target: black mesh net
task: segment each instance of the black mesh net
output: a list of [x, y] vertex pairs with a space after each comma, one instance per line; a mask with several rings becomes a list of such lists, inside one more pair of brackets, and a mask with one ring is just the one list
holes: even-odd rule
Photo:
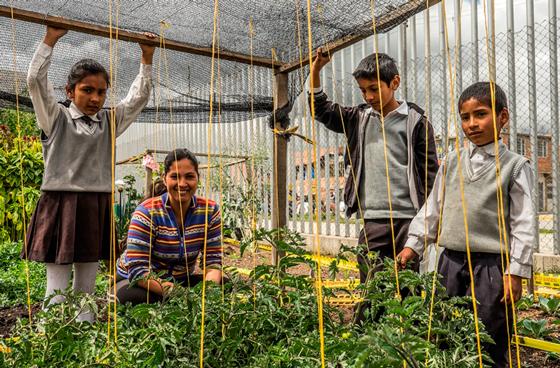
[[[239, 54], [262, 61], [275, 59], [278, 63], [295, 66], [289, 75], [288, 93], [291, 101], [302, 91], [308, 68], [299, 68], [299, 64], [308, 54], [307, 2], [302, 0], [287, 1], [229, 0], [219, 2], [217, 18], [217, 35], [219, 52]], [[105, 27], [109, 25], [109, 17], [123, 31], [162, 33], [166, 39], [202, 48], [212, 48], [214, 5], [212, 1], [153, 1], [123, 0], [119, 1], [51, 0], [7, 1], [1, 0], [0, 5], [83, 22]], [[210, 57], [169, 50], [159, 50], [154, 57], [154, 95], [140, 121], [153, 122], [208, 122], [209, 117], [212, 69]], [[73, 63], [84, 57], [94, 58], [112, 69], [117, 81], [112, 86], [114, 101], [124, 97], [138, 70], [140, 51], [139, 46], [131, 42], [120, 41], [110, 50], [108, 38], [70, 31], [56, 46], [49, 77], [59, 96], [63, 100], [67, 73]], [[262, 67], [219, 59], [214, 68], [214, 77], [213, 118], [226, 122], [240, 121], [269, 114], [272, 110], [272, 69], [269, 78], [253, 78]], [[5, 36], [0, 39], [0, 58], [2, 73], [0, 80], [0, 107], [14, 106], [16, 92], [20, 96], [19, 103], [24, 108], [32, 109], [31, 101], [26, 97], [25, 74], [34, 50], [42, 39], [45, 30], [43, 25], [0, 17], [0, 26]], [[310, 9], [312, 48], [342, 40], [365, 38], [372, 33], [372, 7], [370, 1], [340, 0], [313, 0]], [[379, 0], [373, 2], [373, 11], [376, 17], [377, 32], [381, 33], [389, 30], [425, 8], [426, 0]], [[16, 78], [20, 81], [16, 90]]]

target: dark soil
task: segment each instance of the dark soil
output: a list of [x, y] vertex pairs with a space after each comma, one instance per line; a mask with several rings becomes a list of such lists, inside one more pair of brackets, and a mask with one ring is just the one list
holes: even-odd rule
[[[11, 336], [13, 327], [15, 327], [17, 319], [22, 318], [29, 318], [28, 309], [27, 305], [21, 306], [17, 306], [0, 308], [0, 338], [5, 338]], [[41, 308], [41, 304], [35, 304], [31, 306], [31, 310], [32, 316]]]
[[[560, 368], [560, 360], [554, 359], [554, 357], [549, 356], [549, 353], [539, 350], [520, 346], [521, 367], [526, 368]], [[517, 361], [516, 356], [515, 347], [512, 346], [512, 353], [513, 357], [512, 362], [512, 367], [517, 367]]]

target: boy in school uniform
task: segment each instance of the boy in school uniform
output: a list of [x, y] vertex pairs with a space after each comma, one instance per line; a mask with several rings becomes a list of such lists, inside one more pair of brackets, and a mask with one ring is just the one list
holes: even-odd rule
[[[531, 194], [533, 177], [528, 158], [508, 150], [499, 137], [500, 131], [509, 120], [506, 95], [498, 85], [494, 84], [495, 94], [495, 115], [492, 109], [491, 85], [487, 82], [478, 82], [464, 90], [459, 99], [458, 106], [463, 131], [470, 141], [468, 148], [460, 148], [460, 167], [458, 152], [452, 151], [439, 169], [433, 189], [425, 205], [411, 223], [405, 248], [398, 256], [402, 268], [407, 262], [420, 256], [424, 251], [425, 237], [430, 244], [438, 238], [438, 225], [440, 229], [439, 245], [444, 248], [438, 266], [438, 272], [449, 296], [471, 296], [470, 270], [468, 266], [462, 195], [459, 174], [463, 176], [463, 188], [468, 228], [468, 236], [478, 316], [496, 343], [483, 346], [494, 362], [493, 367], [507, 367], [508, 340], [512, 334], [512, 300], [517, 301], [521, 295], [522, 278], [530, 278], [534, 237]], [[496, 171], [496, 144], [494, 136], [494, 118], [497, 130], [502, 202], [498, 198], [498, 183]], [[497, 216], [501, 211], [505, 220], [505, 236], [500, 236], [501, 231]], [[509, 253], [509, 266], [507, 261], [505, 252]], [[501, 238], [507, 239], [507, 243], [501, 242]], [[440, 207], [443, 211], [440, 217]]]
[[[393, 219], [396, 253], [403, 249], [410, 222], [424, 202], [425, 193], [430, 192], [438, 167], [435, 141], [432, 127], [423, 110], [411, 102], [397, 101], [395, 93], [400, 84], [400, 77], [395, 61], [388, 55], [381, 53], [369, 55], [362, 60], [353, 73], [365, 103], [351, 107], [344, 107], [329, 100], [321, 86], [320, 71], [331, 59], [319, 47], [311, 69], [311, 91], [310, 99], [314, 99], [315, 119], [334, 132], [345, 134], [347, 141], [347, 148], [345, 156], [345, 180], [344, 199], [347, 217], [358, 211], [358, 217], [364, 219], [364, 226], [359, 235], [359, 244], [367, 244], [368, 251], [376, 251], [381, 259], [394, 258], [392, 233], [390, 223], [391, 215]], [[389, 209], [385, 155], [385, 147], [387, 151], [391, 193], [392, 215]], [[367, 253], [357, 258], [362, 265], [367, 262]], [[360, 282], [366, 282], [367, 273], [360, 271]], [[382, 123], [385, 131], [386, 143], [383, 138]]]

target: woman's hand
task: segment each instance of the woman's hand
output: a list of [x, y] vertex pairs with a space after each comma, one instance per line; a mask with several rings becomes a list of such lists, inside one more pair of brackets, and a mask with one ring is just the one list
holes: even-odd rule
[[[139, 44], [142, 51], [141, 64], [151, 65], [153, 60], [153, 55], [155, 51], [155, 47], [156, 46], [145, 44], [141, 42]], [[143, 34], [149, 39], [154, 40], [158, 38], [158, 36], [152, 33], [147, 32]]]
[[160, 295], [164, 297], [170, 294], [174, 286], [173, 282], [166, 281], [162, 281], [158, 279], [152, 279], [148, 280], [139, 280], [137, 285], [156, 294]]
[[55, 47], [54, 46], [60, 38], [64, 36], [68, 31], [67, 29], [58, 28], [50, 26], [47, 26], [47, 30], [43, 41], [46, 44], [51, 47]]
[[174, 287], [174, 283], [172, 282], [164, 282], [162, 283], [161, 284], [162, 292], [162, 296], [168, 296], [172, 291]]

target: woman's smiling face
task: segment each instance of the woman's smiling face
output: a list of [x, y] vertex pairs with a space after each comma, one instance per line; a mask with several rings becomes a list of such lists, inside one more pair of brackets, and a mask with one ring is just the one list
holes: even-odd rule
[[187, 158], [184, 158], [172, 163], [169, 171], [165, 175], [164, 180], [172, 205], [181, 203], [181, 206], [189, 206], [192, 198], [196, 191], [198, 183], [198, 175], [195, 166], [191, 160]]

